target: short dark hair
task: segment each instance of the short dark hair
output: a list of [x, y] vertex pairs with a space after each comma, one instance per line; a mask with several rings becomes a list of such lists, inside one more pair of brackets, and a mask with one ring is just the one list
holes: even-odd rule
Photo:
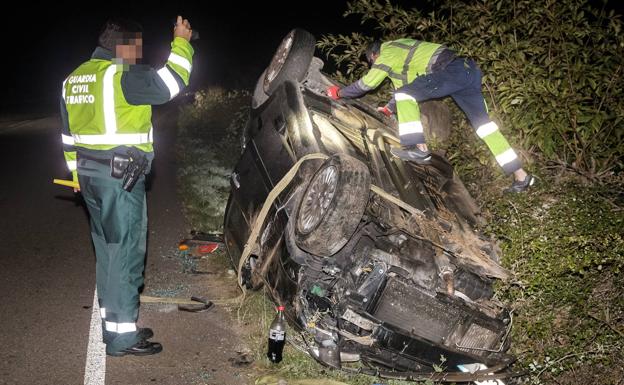
[[381, 45], [382, 44], [380, 40], [374, 40], [368, 44], [365, 51], [366, 59], [371, 66], [373, 64], [373, 60], [372, 56], [374, 55], [378, 55], [380, 53]]
[[125, 41], [129, 38], [135, 38], [140, 36], [143, 31], [142, 26], [137, 22], [129, 19], [121, 18], [110, 18], [103, 26], [99, 35], [98, 41], [98, 45], [109, 50], [114, 50], [116, 45], [121, 41]]

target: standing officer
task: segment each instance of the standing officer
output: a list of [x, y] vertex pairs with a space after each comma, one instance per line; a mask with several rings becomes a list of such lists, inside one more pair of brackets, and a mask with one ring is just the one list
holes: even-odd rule
[[145, 176], [149, 171], [153, 155], [151, 107], [169, 101], [188, 85], [194, 51], [190, 43], [192, 31], [189, 21], [178, 16], [174, 30], [170, 54], [165, 65], [157, 70], [136, 63], [142, 58], [142, 28], [136, 22], [124, 19], [110, 19], [100, 33], [97, 47], [89, 60], [78, 67], [63, 82], [61, 107], [63, 148], [68, 167], [79, 185], [90, 215], [91, 233], [96, 253], [96, 272], [97, 292], [101, 311], [103, 334], [107, 354], [112, 356], [157, 354], [163, 349], [160, 343], [147, 341], [154, 335], [150, 328], [136, 328], [139, 305], [139, 290], [142, 285], [145, 262], [147, 222], [145, 190]]
[[481, 73], [475, 62], [471, 59], [456, 57], [455, 53], [443, 45], [411, 39], [400, 39], [383, 43], [376, 41], [367, 46], [366, 56], [371, 68], [365, 76], [352, 84], [342, 89], [337, 86], [330, 87], [326, 93], [334, 99], [345, 98], [356, 98], [379, 86], [385, 78], [389, 77], [395, 88], [393, 101], [379, 110], [388, 115], [393, 113], [396, 105], [399, 124], [399, 133], [402, 149], [395, 148], [390, 151], [399, 158], [427, 165], [431, 157], [426, 145], [423, 127], [421, 123], [418, 102], [450, 95], [464, 112], [478, 135], [486, 144], [505, 173], [514, 175], [514, 181], [507, 191], [522, 192], [529, 188], [534, 182], [534, 177], [523, 170], [520, 159], [499, 130], [498, 126], [489, 118], [484, 98], [481, 89]]

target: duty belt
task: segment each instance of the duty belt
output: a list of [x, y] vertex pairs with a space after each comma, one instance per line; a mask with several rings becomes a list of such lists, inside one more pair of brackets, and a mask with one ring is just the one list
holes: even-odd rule
[[135, 148], [131, 147], [126, 150], [126, 154], [121, 154], [117, 152], [113, 153], [112, 156], [103, 157], [99, 157], [79, 151], [77, 155], [78, 160], [85, 159], [90, 160], [110, 167], [110, 176], [117, 179], [123, 179], [122, 184], [123, 189], [130, 192], [140, 177], [144, 175], [149, 165], [146, 155]]
[[77, 157], [79, 159], [85, 159], [89, 160], [105, 165], [110, 166], [111, 164], [111, 158], [110, 156], [104, 157], [98, 157], [90, 155], [80, 152], [78, 152]]

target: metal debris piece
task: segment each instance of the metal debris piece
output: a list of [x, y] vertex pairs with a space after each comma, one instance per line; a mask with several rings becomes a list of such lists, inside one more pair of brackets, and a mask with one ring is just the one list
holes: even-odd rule
[[214, 304], [210, 301], [202, 297], [198, 297], [192, 296], [190, 300], [201, 303], [199, 304], [178, 304], [178, 310], [182, 311], [193, 312], [200, 312], [205, 311], [211, 308]]

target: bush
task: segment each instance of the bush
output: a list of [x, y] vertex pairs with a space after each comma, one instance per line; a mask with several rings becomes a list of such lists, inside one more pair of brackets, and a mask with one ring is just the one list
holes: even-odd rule
[[[454, 130], [447, 155], [471, 191], [485, 206], [483, 211], [488, 223], [485, 232], [501, 240], [504, 265], [515, 273], [512, 282], [498, 288], [497, 295], [514, 309], [512, 351], [530, 375], [523, 378], [522, 383], [541, 384], [571, 384], [586, 383], [619, 384], [624, 373], [624, 302], [621, 292], [624, 282], [623, 198], [622, 191], [624, 148], [623, 58], [624, 36], [620, 17], [607, 11], [594, 9], [584, 0], [532, 1], [475, 0], [471, 1], [445, 0], [431, 13], [415, 9], [405, 10], [387, 1], [357, 0], [350, 3], [347, 15], [359, 15], [365, 24], [374, 26], [383, 40], [406, 37], [443, 43], [479, 62], [484, 73], [483, 90], [494, 119], [500, 121], [511, 142], [519, 141], [541, 160], [540, 181], [531, 193], [502, 196], [499, 190], [483, 184], [493, 169], [478, 165], [493, 161], [486, 148], [464, 130]], [[343, 68], [335, 77], [346, 82], [354, 81], [367, 70], [362, 51], [372, 37], [355, 32], [349, 35], [325, 36], [318, 45]], [[573, 170], [583, 178], [566, 172], [550, 173], [551, 163]], [[467, 130], [467, 121], [453, 107], [454, 120]], [[381, 93], [382, 99], [390, 97], [387, 83]], [[578, 183], [588, 180], [604, 183]]]
[[[624, 56], [624, 34], [620, 16], [602, 9], [595, 9], [585, 0], [549, 0], [537, 2], [526, 0], [487, 0], [473, 1], [445, 0], [435, 10], [426, 14], [416, 9], [406, 10], [387, 1], [371, 0], [357, 0], [350, 3], [346, 15], [359, 15], [364, 23], [372, 24], [384, 40], [405, 37], [444, 43], [462, 55], [474, 58], [482, 67], [485, 96], [492, 114], [519, 137], [525, 148], [534, 150], [543, 158], [571, 168], [592, 180], [620, 174], [624, 168]], [[362, 55], [365, 45], [372, 39], [357, 32], [350, 35], [325, 36], [318, 45], [346, 71], [335, 74], [342, 80], [353, 80], [366, 70]]]
[[178, 130], [177, 152], [180, 163], [179, 172], [179, 183], [187, 216], [194, 229], [207, 232], [221, 231], [223, 223], [223, 217], [230, 189], [229, 177], [240, 152], [240, 136], [248, 115], [249, 93], [245, 91], [226, 91], [220, 88], [213, 88], [196, 92], [194, 104], [182, 107], [179, 117]]
[[621, 230], [624, 226], [624, 217], [613, 201], [604, 197], [604, 186], [586, 186], [569, 177], [561, 183], [549, 183], [546, 179], [543, 186], [530, 194], [516, 195], [504, 199], [491, 195], [487, 196], [489, 219], [488, 232], [500, 239], [503, 252], [503, 264], [514, 272], [514, 279], [510, 284], [499, 288], [498, 295], [514, 308], [513, 351], [530, 371], [532, 383], [581, 384], [590, 383], [617, 384], [621, 378], [624, 359], [624, 300], [620, 292], [624, 282], [624, 238]]

